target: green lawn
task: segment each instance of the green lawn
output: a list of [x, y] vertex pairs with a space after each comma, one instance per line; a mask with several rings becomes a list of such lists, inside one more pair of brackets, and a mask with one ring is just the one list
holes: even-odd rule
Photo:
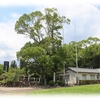
[[41, 95], [40, 94], [44, 95], [44, 94], [48, 95], [46, 94], [100, 94], [100, 84], [94, 84], [96, 85], [91, 85], [77, 86], [69, 87], [55, 88], [49, 89], [35, 90], [30, 93], [30, 94], [34, 95], [35, 94], [36, 95], [37, 94]]

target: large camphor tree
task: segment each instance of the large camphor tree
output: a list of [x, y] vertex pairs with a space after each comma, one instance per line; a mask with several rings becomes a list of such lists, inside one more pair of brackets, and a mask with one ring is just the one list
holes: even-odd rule
[[[63, 38], [61, 35], [61, 29], [63, 28], [63, 24], [65, 23], [70, 24], [70, 20], [68, 19], [64, 16], [60, 16], [56, 8], [46, 8], [43, 13], [40, 11], [35, 11], [29, 14], [23, 14], [16, 23], [15, 26], [15, 31], [19, 34], [27, 35], [33, 42], [29, 42], [24, 45], [24, 47], [22, 47], [20, 51], [17, 52], [17, 55], [18, 59], [19, 59], [25, 63], [24, 66], [26, 66], [28, 73], [28, 74], [37, 73], [40, 75], [41, 79], [46, 86], [48, 79], [48, 77], [49, 77], [56, 73], [58, 71], [64, 68], [62, 63], [63, 61], [60, 55], [58, 54], [62, 54], [57, 52], [61, 52], [59, 48], [61, 48], [62, 43], [61, 43]], [[54, 77], [54, 83], [55, 81], [55, 75]]]

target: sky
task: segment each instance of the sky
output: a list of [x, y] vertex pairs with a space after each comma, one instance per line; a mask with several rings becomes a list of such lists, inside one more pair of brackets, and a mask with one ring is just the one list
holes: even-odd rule
[[1, 1], [0, 2], [0, 64], [3, 64], [4, 61], [8, 61], [10, 62], [13, 60], [17, 60], [16, 56], [16, 52], [17, 52], [23, 47], [26, 42], [30, 41], [30, 39], [23, 35], [17, 34], [14, 30], [15, 24], [16, 22], [19, 18], [21, 16], [25, 13], [27, 13], [28, 14], [37, 10], [43, 11], [44, 8], [50, 8], [54, 7], [57, 8], [60, 15], [63, 15], [70, 19], [71, 21], [70, 25], [65, 24], [64, 27], [64, 43], [68, 43], [72, 41], [75, 41], [75, 32], [76, 34], [76, 41], [80, 41], [81, 40], [86, 39], [91, 36], [100, 38], [100, 1], [98, 0], [3, 0]]

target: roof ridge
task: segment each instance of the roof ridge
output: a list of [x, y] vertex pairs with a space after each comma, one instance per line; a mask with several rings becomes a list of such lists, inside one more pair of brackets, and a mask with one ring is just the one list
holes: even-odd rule
[[[78, 67], [79, 70], [79, 68], [82, 69], [93, 69], [91, 68], [84, 68]], [[78, 68], [76, 67], [67, 67], [70, 68]], [[96, 69], [100, 69], [100, 68], [93, 68]]]
[[[96, 73], [100, 73], [100, 69], [96, 69], [84, 68], [78, 68], [78, 72], [89, 72]], [[75, 67], [69, 67], [67, 68], [73, 71], [77, 72], [77, 68]]]

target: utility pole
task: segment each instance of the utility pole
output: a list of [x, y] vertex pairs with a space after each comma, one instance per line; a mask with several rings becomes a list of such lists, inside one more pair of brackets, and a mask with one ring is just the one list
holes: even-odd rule
[[[64, 67], [63, 71], [64, 77], [64, 85], [65, 83], [65, 62], [63, 62], [63, 67]], [[64, 44], [64, 30], [62, 26], [63, 38], [63, 46]]]
[[75, 45], [76, 57], [76, 65], [77, 73], [76, 80], [77, 84], [79, 84], [78, 71], [78, 57], [77, 50], [77, 46], [78, 46], [76, 42], [76, 32], [75, 21], [74, 22], [75, 34]]

